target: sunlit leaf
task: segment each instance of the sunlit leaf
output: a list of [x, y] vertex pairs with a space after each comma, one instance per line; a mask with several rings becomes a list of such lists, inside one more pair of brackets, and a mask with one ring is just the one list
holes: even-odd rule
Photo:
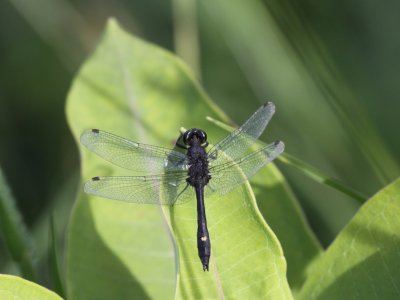
[[365, 203], [351, 221], [339, 235], [323, 256], [316, 262], [310, 270], [310, 274], [300, 294], [298, 299], [378, 299], [400, 299], [400, 259], [399, 255], [400, 243], [400, 178], [383, 189]]
[[19, 277], [8, 275], [0, 275], [0, 299], [5, 300], [59, 300], [63, 299], [53, 292], [48, 290], [47, 289], [32, 282], [23, 279]]
[[[204, 272], [197, 256], [196, 239], [196, 200], [183, 205], [178, 205], [171, 208], [148, 205], [129, 204], [85, 195], [81, 190], [72, 216], [69, 234], [67, 288], [70, 299], [85, 299], [89, 297], [99, 299], [147, 299], [196, 298], [200, 295], [205, 298], [236, 296], [247, 299], [290, 299], [291, 295], [286, 279], [286, 263], [278, 241], [259, 213], [249, 186], [241, 186], [222, 199], [206, 199], [206, 208], [212, 242], [212, 259], [209, 272]], [[131, 36], [119, 28], [115, 21], [110, 21], [105, 34], [95, 52], [84, 65], [74, 81], [68, 99], [67, 112], [70, 125], [76, 139], [87, 128], [99, 128], [136, 141], [163, 146], [172, 147], [181, 127], [199, 127], [207, 130], [211, 144], [223, 136], [223, 131], [210, 127], [204, 116], [208, 115], [228, 120], [207, 97], [195, 81], [191, 73], [180, 60], [167, 52]], [[114, 166], [82, 149], [82, 176], [85, 181], [96, 175], [128, 175], [128, 171]], [[176, 249], [179, 249], [179, 268], [176, 269]], [[293, 201], [282, 195], [281, 202]], [[266, 180], [275, 180], [272, 172]], [[281, 178], [276, 184], [284, 184]], [[297, 212], [291, 217], [298, 218]]]

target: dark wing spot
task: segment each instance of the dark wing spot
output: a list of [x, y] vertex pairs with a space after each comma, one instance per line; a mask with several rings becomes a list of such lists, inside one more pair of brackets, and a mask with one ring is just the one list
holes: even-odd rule
[[96, 176], [97, 177], [93, 177], [92, 180], [93, 181], [99, 181], [100, 179], [100, 177]]
[[95, 133], [99, 133], [100, 130], [98, 129], [92, 129], [92, 132]]

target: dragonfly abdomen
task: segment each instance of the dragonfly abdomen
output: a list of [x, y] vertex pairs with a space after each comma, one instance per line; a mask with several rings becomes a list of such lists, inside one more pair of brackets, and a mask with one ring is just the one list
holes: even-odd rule
[[211, 246], [209, 234], [207, 226], [207, 222], [204, 203], [204, 187], [195, 185], [197, 204], [198, 223], [197, 236], [197, 242], [198, 254], [203, 266], [203, 271], [208, 271], [209, 267], [209, 261], [211, 254]]

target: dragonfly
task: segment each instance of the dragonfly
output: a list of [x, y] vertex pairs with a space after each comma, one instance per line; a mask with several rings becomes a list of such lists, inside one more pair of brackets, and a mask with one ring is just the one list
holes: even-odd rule
[[[251, 115], [245, 123], [218, 142], [207, 151], [209, 145], [206, 132], [198, 128], [192, 128], [183, 133], [176, 144], [177, 148], [172, 149], [135, 142], [98, 129], [90, 129], [83, 132], [80, 139], [81, 143], [91, 151], [106, 160], [120, 167], [136, 172], [135, 176], [96, 176], [84, 184], [84, 191], [89, 194], [100, 197], [140, 204], [176, 205], [186, 203], [195, 197], [197, 201], [197, 242], [198, 254], [204, 271], [208, 271], [211, 252], [211, 244], [207, 224], [206, 213], [204, 199], [214, 195], [223, 196], [253, 176], [258, 170], [281, 154], [284, 150], [284, 143], [280, 140], [263, 146], [254, 151], [250, 149], [258, 140], [275, 112], [275, 105], [271, 102], [267, 102]], [[177, 151], [181, 147], [186, 151]]]

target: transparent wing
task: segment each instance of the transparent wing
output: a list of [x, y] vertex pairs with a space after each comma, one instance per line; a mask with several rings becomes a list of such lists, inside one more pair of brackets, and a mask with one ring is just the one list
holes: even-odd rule
[[84, 131], [80, 138], [81, 143], [91, 151], [108, 161], [116, 165], [124, 168], [142, 173], [162, 174], [166, 171], [178, 171], [187, 169], [187, 162], [185, 154], [176, 151], [171, 149], [149, 145], [137, 143], [101, 130], [95, 129]]
[[85, 183], [84, 187], [84, 191], [89, 194], [96, 196], [133, 203], [171, 205], [183, 203], [195, 197], [191, 187], [187, 185], [186, 179], [187, 173], [170, 173], [162, 175], [148, 176], [105, 177], [95, 177]]
[[[242, 156], [254, 143], [262, 133], [271, 119], [275, 111], [275, 105], [271, 102], [267, 102], [261, 107], [239, 128], [234, 131], [215, 145], [208, 153], [211, 163], [217, 165], [230, 160], [235, 160]], [[220, 155], [222, 151], [224, 154]]]
[[220, 195], [224, 195], [251, 177], [262, 167], [273, 160], [283, 152], [284, 148], [284, 142], [278, 141], [267, 145], [253, 152], [248, 155], [234, 161], [227, 161], [226, 163], [210, 168], [211, 179], [206, 187], [205, 196], [209, 195], [213, 193], [217, 193]]

